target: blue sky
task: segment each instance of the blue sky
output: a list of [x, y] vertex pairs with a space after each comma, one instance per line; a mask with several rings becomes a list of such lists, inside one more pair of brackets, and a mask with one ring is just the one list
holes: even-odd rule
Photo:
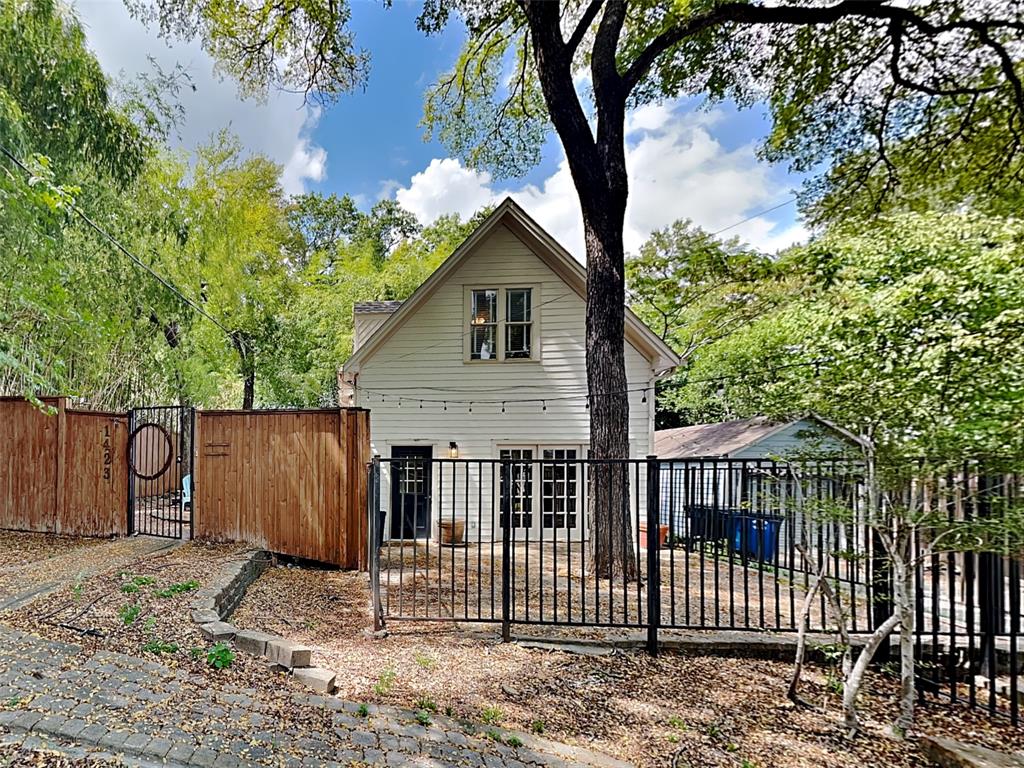
[[[365, 208], [384, 195], [396, 198], [426, 223], [446, 212], [468, 215], [481, 206], [510, 194], [571, 250], [582, 257], [582, 235], [577, 204], [560, 146], [553, 136], [546, 147], [542, 163], [523, 178], [499, 180], [465, 167], [435, 140], [425, 141], [420, 123], [425, 89], [453, 64], [465, 34], [456, 22], [440, 35], [428, 38], [414, 26], [420, 3], [397, 0], [389, 10], [376, 0], [352, 0], [352, 26], [358, 43], [372, 54], [371, 74], [366, 89], [321, 110], [308, 109], [295, 94], [273, 93], [263, 102], [239, 100], [235, 84], [217, 77], [213, 63], [196, 41], [166, 41], [128, 15], [120, 0], [78, 0], [76, 5], [92, 47], [108, 74], [129, 78], [150, 67], [149, 56], [166, 67], [178, 63], [187, 66], [197, 89], [181, 98], [188, 117], [180, 130], [180, 145], [190, 150], [224, 127], [236, 132], [246, 148], [268, 155], [282, 165], [282, 185], [289, 194], [308, 190], [353, 194]], [[721, 105], [707, 112], [691, 101], [681, 100], [643, 107], [629, 116], [628, 161], [632, 196], [626, 225], [626, 247], [634, 250], [651, 231], [684, 216], [711, 230], [721, 229], [791, 198], [800, 180], [756, 160], [755, 149], [767, 128], [763, 112]], [[760, 247], [772, 251], [806, 236], [792, 204], [727, 230]]]

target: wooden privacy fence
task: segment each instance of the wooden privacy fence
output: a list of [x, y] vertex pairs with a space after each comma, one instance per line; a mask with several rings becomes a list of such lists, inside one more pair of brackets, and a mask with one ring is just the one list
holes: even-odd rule
[[369, 412], [361, 409], [326, 409], [297, 411], [204, 411], [196, 413], [195, 437], [196, 447], [195, 538], [217, 541], [245, 541], [278, 553], [330, 563], [349, 568], [365, 569], [367, 557], [367, 465], [370, 459]]
[[128, 436], [127, 415], [67, 409], [66, 398], [43, 398], [47, 411], [19, 398], [0, 398], [0, 528], [49, 533], [102, 536], [123, 535], [127, 529], [128, 468], [125, 460]]
[[[191, 478], [193, 539], [245, 542], [274, 552], [351, 568], [367, 568], [367, 469], [370, 459], [369, 412], [361, 409], [324, 409], [320, 410], [196, 411]], [[145, 462], [157, 453], [146, 448], [154, 439], [148, 427], [154, 408], [132, 411], [142, 425], [134, 439], [138, 477], [128, 468], [130, 415], [69, 409], [65, 398], [43, 398], [45, 410], [20, 398], [0, 397], [0, 529], [92, 536], [126, 535], [129, 517], [177, 510], [183, 503], [183, 477], [167, 472], [145, 482], [144, 494], [159, 496], [160, 503], [137, 499], [130, 511], [129, 492], [151, 468]], [[172, 537], [188, 536], [187, 514], [182, 525], [172, 526]]]

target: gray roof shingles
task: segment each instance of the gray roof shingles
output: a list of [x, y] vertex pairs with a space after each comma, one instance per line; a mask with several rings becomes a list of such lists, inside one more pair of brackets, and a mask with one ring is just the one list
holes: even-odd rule
[[655, 454], [662, 458], [688, 458], [717, 456], [724, 457], [757, 441], [776, 430], [780, 424], [761, 416], [751, 418], [715, 423], [660, 430], [655, 432]]
[[368, 301], [355, 303], [354, 308], [354, 313], [393, 313], [399, 309], [403, 302], [394, 300], [386, 300], [384, 301]]

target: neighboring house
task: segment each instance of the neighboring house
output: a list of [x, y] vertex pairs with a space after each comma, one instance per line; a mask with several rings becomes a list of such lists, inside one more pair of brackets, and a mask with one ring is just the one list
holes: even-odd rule
[[857, 447], [861, 441], [858, 437], [814, 414], [801, 418], [779, 422], [762, 416], [717, 423], [703, 424], [655, 431], [654, 452], [660, 459], [720, 458], [755, 459], [783, 458], [796, 454], [836, 455]]
[[[371, 444], [381, 457], [511, 459], [523, 462], [515, 479], [517, 503], [513, 526], [532, 529], [572, 527], [576, 537], [586, 536], [584, 514], [580, 514], [581, 466], [569, 463], [540, 473], [537, 459], [578, 460], [586, 457], [589, 444], [585, 330], [586, 273], [584, 267], [510, 199], [506, 199], [405, 302], [366, 302], [355, 306], [354, 352], [339, 373], [342, 400], [371, 409]], [[489, 506], [497, 491], [489, 466], [477, 467], [472, 480], [447, 479], [452, 466], [434, 462], [395, 483], [386, 468], [382, 474], [381, 506], [390, 510], [414, 496], [415, 511], [388, 519], [384, 533], [391, 538], [435, 536], [438, 518], [463, 517], [469, 507], [468, 536], [490, 536], [493, 520], [479, 518], [474, 510]], [[650, 454], [654, 438], [654, 384], [680, 362], [671, 349], [627, 308], [625, 327], [625, 352], [630, 408], [629, 439], [632, 458]]]
[[803, 516], [797, 513], [800, 500], [794, 472], [783, 462], [788, 458], [815, 459], [815, 469], [802, 473], [801, 482], [827, 494], [849, 493], [856, 485], [839, 457], [857, 457], [862, 439], [814, 414], [805, 417], [784, 421], [774, 421], [762, 416], [723, 422], [660, 430], [655, 433], [654, 450], [661, 461], [661, 520], [678, 536], [690, 539], [714, 539], [728, 536], [723, 520], [729, 516], [787, 516], [799, 527], [782, 532], [783, 545], [803, 527]]

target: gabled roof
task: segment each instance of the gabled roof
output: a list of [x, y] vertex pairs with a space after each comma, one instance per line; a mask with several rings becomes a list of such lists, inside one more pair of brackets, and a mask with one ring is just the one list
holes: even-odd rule
[[[355, 373], [361, 364], [370, 358], [382, 344], [414, 314], [458, 267], [499, 226], [506, 226], [539, 258], [582, 298], [586, 298], [586, 270], [574, 257], [510, 198], [506, 198], [466, 239], [370, 337], [344, 364], [344, 371]], [[657, 371], [668, 371], [679, 364], [679, 358], [669, 346], [643, 323], [629, 308], [625, 309], [625, 335], [627, 340], [650, 360]]]
[[862, 444], [864, 440], [812, 413], [802, 418], [779, 422], [761, 416], [716, 423], [702, 424], [655, 431], [654, 454], [662, 458], [728, 457], [749, 447], [803, 419], [816, 421], [830, 431], [855, 444]]
[[385, 300], [383, 301], [370, 301], [358, 302], [354, 304], [354, 313], [358, 314], [369, 313], [393, 313], [399, 309], [403, 302], [395, 300]]

